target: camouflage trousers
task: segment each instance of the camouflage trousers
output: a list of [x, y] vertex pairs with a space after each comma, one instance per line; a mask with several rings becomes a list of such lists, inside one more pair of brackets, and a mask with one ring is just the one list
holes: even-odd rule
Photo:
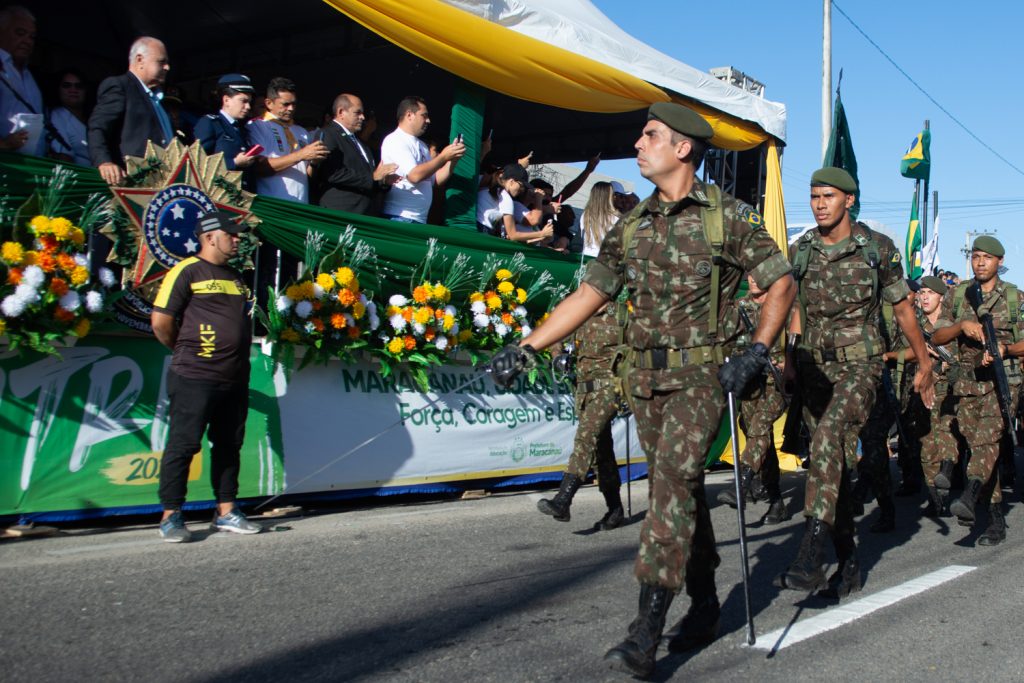
[[865, 423], [875, 402], [876, 388], [880, 385], [882, 366], [880, 359], [855, 362], [828, 362], [820, 365], [802, 357], [799, 368], [804, 420], [811, 434], [810, 463], [806, 487], [804, 516], [817, 518], [830, 525], [835, 525], [837, 504], [845, 473], [856, 468], [856, 443], [858, 434]]
[[611, 427], [612, 420], [618, 412], [618, 398], [613, 384], [600, 383], [592, 392], [578, 388], [575, 395], [575, 404], [579, 419], [572, 452], [566, 471], [581, 479], [585, 478], [592, 467], [596, 467], [599, 489], [603, 492], [617, 492], [622, 482], [615, 458]]
[[936, 385], [935, 403], [921, 429], [921, 463], [926, 483], [930, 486], [934, 486], [935, 477], [943, 460], [956, 461], [958, 456], [958, 445], [954, 430], [954, 426], [958, 399], [943, 382]]
[[696, 379], [684, 389], [668, 391], [654, 390], [646, 397], [632, 396], [639, 440], [648, 458], [650, 482], [650, 505], [641, 528], [639, 549], [634, 574], [641, 583], [663, 586], [677, 592], [685, 585], [690, 595], [699, 595], [713, 585], [715, 568], [720, 564], [704, 488], [704, 466], [725, 408], [725, 399], [712, 366], [702, 366], [694, 374]]
[[892, 479], [889, 462], [890, 456], [888, 446], [890, 430], [893, 425], [898, 407], [893, 406], [881, 384], [876, 389], [874, 403], [868, 418], [859, 432], [862, 455], [857, 467], [858, 473], [870, 480], [873, 494], [880, 500], [892, 498]]
[[773, 451], [774, 439], [774, 427], [777, 420], [784, 414], [786, 407], [782, 394], [776, 389], [774, 384], [764, 383], [749, 397], [742, 400], [740, 407], [742, 426], [746, 439], [746, 443], [740, 458], [742, 464], [751, 468], [756, 472], [760, 472], [767, 455]]
[[[1001, 493], [996, 466], [1000, 451], [1000, 443], [1006, 432], [1005, 425], [999, 407], [997, 392], [993, 390], [981, 396], [961, 396], [957, 410], [957, 423], [971, 450], [971, 456], [967, 469], [967, 478], [972, 479], [980, 479], [984, 484], [993, 483], [992, 503], [1001, 502]], [[1012, 405], [1010, 415], [1016, 414], [1018, 395], [1016, 386], [1011, 386]]]

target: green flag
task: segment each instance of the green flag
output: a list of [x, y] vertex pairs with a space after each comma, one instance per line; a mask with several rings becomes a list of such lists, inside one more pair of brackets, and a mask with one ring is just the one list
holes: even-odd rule
[[926, 129], [915, 137], [908, 150], [901, 160], [900, 167], [900, 173], [904, 177], [928, 181], [930, 172], [930, 131]]
[[922, 276], [921, 254], [922, 242], [918, 211], [919, 201], [917, 183], [915, 189], [905, 245], [905, 250], [907, 269], [906, 278], [915, 280]]
[[857, 164], [854, 152], [851, 134], [845, 112], [838, 89], [834, 109], [833, 125], [822, 165], [842, 168], [848, 172], [858, 184], [858, 191], [855, 202], [849, 211], [851, 219], [855, 221], [859, 213], [860, 203], [860, 187], [857, 172]]

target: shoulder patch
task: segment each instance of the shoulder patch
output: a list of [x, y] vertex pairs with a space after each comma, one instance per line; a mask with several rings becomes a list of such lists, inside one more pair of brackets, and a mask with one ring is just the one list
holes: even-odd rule
[[899, 264], [901, 261], [901, 255], [898, 250], [894, 250], [891, 260], [891, 264]]
[[743, 202], [737, 202], [737, 217], [749, 223], [752, 227], [757, 228], [763, 227], [763, 218], [753, 207]]

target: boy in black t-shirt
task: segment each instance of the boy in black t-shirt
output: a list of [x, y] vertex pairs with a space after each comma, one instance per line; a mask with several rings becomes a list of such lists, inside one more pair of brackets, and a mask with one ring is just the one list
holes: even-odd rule
[[247, 229], [222, 212], [213, 212], [200, 218], [195, 231], [201, 247], [197, 256], [184, 259], [166, 274], [152, 309], [151, 324], [157, 339], [174, 352], [166, 381], [170, 402], [168, 438], [161, 463], [159, 495], [164, 511], [160, 527], [161, 538], [169, 542], [187, 542], [192, 539], [180, 512], [186, 496], [189, 466], [207, 429], [211, 448], [211, 482], [217, 504], [214, 528], [245, 534], [259, 533], [263, 528], [247, 520], [236, 506], [240, 457], [248, 406], [249, 358], [251, 335], [246, 308], [249, 294], [240, 274], [226, 263], [237, 254], [240, 233]]

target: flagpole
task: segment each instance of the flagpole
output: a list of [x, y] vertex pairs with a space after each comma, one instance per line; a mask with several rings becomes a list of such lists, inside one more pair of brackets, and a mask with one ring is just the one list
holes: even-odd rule
[[[923, 245], [927, 244], [928, 210], [929, 181], [930, 175], [930, 171], [924, 181], [923, 204], [921, 227], [921, 244]], [[930, 126], [930, 121], [926, 119], [924, 122], [924, 130], [929, 130]]]
[[823, 46], [822, 69], [822, 139], [821, 137], [823, 165], [828, 165], [824, 159], [831, 133], [832, 112], [831, 107], [832, 88], [831, 81], [832, 72], [831, 53], [831, 0], [823, 0]]

